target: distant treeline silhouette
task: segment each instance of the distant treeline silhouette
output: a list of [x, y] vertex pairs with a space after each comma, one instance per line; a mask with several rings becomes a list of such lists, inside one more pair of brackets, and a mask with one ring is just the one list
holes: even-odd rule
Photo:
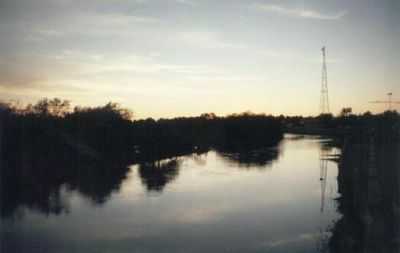
[[[185, 117], [170, 119], [150, 119], [132, 121], [132, 114], [129, 110], [121, 108], [118, 104], [111, 103], [98, 107], [76, 107], [71, 111], [69, 102], [58, 99], [43, 99], [34, 105], [29, 105], [23, 108], [17, 108], [3, 104], [1, 111], [1, 123], [3, 156], [7, 157], [18, 156], [17, 160], [26, 152], [32, 152], [36, 155], [45, 154], [49, 157], [58, 157], [51, 154], [66, 150], [71, 154], [96, 159], [100, 159], [104, 156], [135, 160], [156, 160], [188, 153], [204, 151], [212, 148], [222, 150], [230, 150], [237, 151], [275, 145], [283, 137], [283, 127], [280, 119], [270, 116], [245, 113], [223, 117], [218, 117], [214, 114], [204, 114], [198, 117]], [[64, 157], [68, 160], [72, 157]]]
[[304, 117], [300, 116], [292, 117], [283, 117], [283, 122], [286, 132], [305, 134], [310, 133], [315, 134], [344, 136], [348, 137], [353, 136], [352, 140], [356, 142], [356, 138], [364, 137], [373, 133], [376, 137], [376, 141], [383, 142], [400, 140], [400, 116], [398, 112], [394, 111], [386, 111], [379, 114], [373, 114], [369, 112], [357, 115], [343, 112], [336, 116], [329, 114], [325, 114], [314, 117]]
[[[117, 103], [109, 103], [103, 106], [95, 107], [76, 107], [72, 109], [68, 100], [54, 99], [43, 99], [36, 103], [22, 108], [3, 103], [0, 107], [0, 144], [1, 158], [9, 160], [16, 159], [26, 156], [39, 157], [44, 155], [48, 158], [55, 157], [58, 161], [85, 158], [93, 159], [112, 158], [123, 159], [133, 161], [152, 161], [195, 152], [200, 152], [214, 149], [224, 152], [241, 152], [273, 146], [279, 142], [282, 138], [284, 131], [291, 130], [320, 128], [325, 129], [334, 129], [342, 132], [379, 131], [382, 139], [398, 136], [400, 118], [398, 113], [394, 111], [388, 111], [382, 114], [374, 115], [368, 112], [361, 115], [354, 115], [345, 110], [337, 117], [330, 114], [321, 115], [317, 117], [288, 117], [282, 116], [276, 117], [259, 114], [245, 113], [231, 115], [224, 117], [219, 117], [212, 113], [206, 113], [196, 117], [181, 117], [170, 119], [153, 119], [133, 120], [131, 111], [121, 108]], [[62, 151], [66, 155], [62, 157], [57, 157]]]
[[[398, 138], [400, 117], [396, 111], [387, 111], [382, 114], [374, 115], [368, 112], [361, 115], [354, 115], [345, 110], [338, 116], [327, 114], [316, 117], [288, 117], [282, 116], [274, 117], [261, 114], [245, 113], [231, 115], [224, 117], [219, 117], [212, 113], [206, 113], [196, 117], [181, 117], [170, 119], [153, 119], [133, 120], [131, 111], [121, 108], [117, 103], [109, 103], [103, 106], [95, 107], [76, 107], [71, 109], [69, 100], [54, 99], [43, 99], [36, 103], [22, 108], [3, 103], [0, 107], [0, 143], [1, 159], [10, 162], [14, 159], [19, 160], [24, 157], [38, 158], [42, 156], [59, 161], [70, 161], [74, 159], [93, 159], [97, 160], [115, 158], [119, 160], [140, 161], [152, 161], [195, 152], [201, 152], [213, 149], [224, 152], [244, 152], [273, 146], [279, 142], [282, 138], [284, 131], [312, 131], [323, 129], [327, 133], [331, 132], [340, 133], [357, 133], [365, 131], [378, 131], [380, 140]], [[63, 157], [58, 156], [62, 153]]]

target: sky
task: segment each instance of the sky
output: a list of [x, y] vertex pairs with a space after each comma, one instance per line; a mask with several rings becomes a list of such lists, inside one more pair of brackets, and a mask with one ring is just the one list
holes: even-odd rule
[[[332, 113], [337, 114], [344, 107], [352, 107], [354, 112], [359, 113], [367, 111], [380, 112], [386, 109], [386, 104], [372, 104], [368, 101], [387, 99], [386, 94], [393, 91], [393, 100], [400, 100], [400, 2], [396, 0], [227, 0], [23, 0], [0, 0], [0, 100], [17, 102], [23, 104], [32, 103], [43, 97], [69, 99], [74, 105], [97, 106], [112, 101], [132, 110], [137, 118], [164, 118], [199, 115], [205, 112], [213, 112], [219, 115], [248, 111], [277, 115], [315, 115], [319, 113], [321, 78], [321, 48], [326, 45], [330, 106]], [[400, 111], [400, 103], [394, 107]]]

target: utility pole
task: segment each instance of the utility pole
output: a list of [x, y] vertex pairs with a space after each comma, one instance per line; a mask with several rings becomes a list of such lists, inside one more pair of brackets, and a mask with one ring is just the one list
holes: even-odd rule
[[387, 92], [388, 100], [384, 101], [379, 100], [375, 101], [371, 101], [368, 103], [383, 104], [381, 103], [386, 104], [387, 104], [389, 112], [390, 111], [392, 110], [392, 105], [395, 104], [400, 104], [400, 101], [393, 101], [392, 98], [393, 94], [394, 93], [390, 92], [388, 94]]
[[321, 88], [320, 107], [320, 114], [326, 114], [330, 113], [329, 102], [328, 85], [327, 74], [326, 55], [326, 50], [325, 46], [321, 48], [322, 52], [322, 71]]

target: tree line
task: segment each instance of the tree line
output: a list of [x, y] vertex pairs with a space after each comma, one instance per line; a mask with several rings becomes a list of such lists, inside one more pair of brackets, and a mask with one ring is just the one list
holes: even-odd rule
[[3, 158], [15, 156], [21, 157], [22, 154], [33, 153], [36, 157], [44, 153], [48, 157], [57, 157], [60, 152], [96, 159], [100, 159], [104, 156], [135, 160], [154, 160], [176, 156], [182, 154], [205, 151], [211, 149], [235, 151], [240, 151], [275, 145], [283, 137], [283, 128], [282, 121], [277, 117], [248, 113], [236, 114], [223, 117], [219, 117], [212, 113], [206, 113], [196, 117], [183, 117], [156, 120], [151, 118], [138, 120], [133, 120], [132, 112], [114, 103], [109, 103], [103, 106], [93, 107], [75, 107], [71, 109], [69, 101], [56, 99], [43, 99], [35, 104], [22, 107], [17, 107], [4, 103], [0, 105], [2, 138], [1, 142]]

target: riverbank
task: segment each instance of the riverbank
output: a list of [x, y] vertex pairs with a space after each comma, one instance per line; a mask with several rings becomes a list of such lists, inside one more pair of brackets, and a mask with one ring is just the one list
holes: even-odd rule
[[339, 166], [338, 182], [340, 197], [337, 201], [342, 218], [338, 220], [332, 228], [333, 235], [330, 241], [330, 245], [334, 252], [352, 252], [357, 253], [366, 252], [381, 252], [396, 253], [400, 251], [400, 161], [400, 144], [396, 129], [387, 125], [381, 125], [380, 128], [367, 128], [347, 136], [344, 141]]

